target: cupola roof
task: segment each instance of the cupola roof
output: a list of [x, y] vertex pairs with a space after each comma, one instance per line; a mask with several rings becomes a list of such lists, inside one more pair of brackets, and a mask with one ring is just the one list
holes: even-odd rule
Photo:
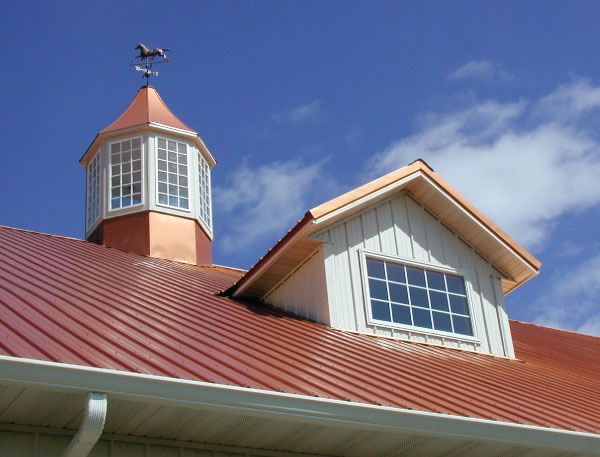
[[144, 86], [138, 92], [135, 98], [123, 114], [103, 130], [99, 132], [100, 135], [151, 123], [156, 123], [198, 134], [195, 131], [183, 123], [178, 117], [174, 115], [161, 98], [156, 89], [150, 86]]

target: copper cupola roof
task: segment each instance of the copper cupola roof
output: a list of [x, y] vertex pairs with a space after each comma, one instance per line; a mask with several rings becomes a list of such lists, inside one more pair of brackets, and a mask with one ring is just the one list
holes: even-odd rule
[[99, 132], [100, 135], [151, 123], [156, 123], [194, 133], [198, 133], [185, 124], [171, 112], [154, 87], [146, 86], [140, 89], [133, 101], [123, 114], [103, 130]]

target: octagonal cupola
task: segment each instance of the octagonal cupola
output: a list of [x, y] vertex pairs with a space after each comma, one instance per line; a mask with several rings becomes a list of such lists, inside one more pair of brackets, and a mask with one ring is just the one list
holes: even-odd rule
[[143, 86], [124, 113], [98, 134], [80, 161], [87, 172], [85, 225], [87, 240], [126, 251], [200, 265], [212, 264], [211, 245], [213, 239], [210, 172], [216, 162], [197, 133], [173, 114], [152, 86]]

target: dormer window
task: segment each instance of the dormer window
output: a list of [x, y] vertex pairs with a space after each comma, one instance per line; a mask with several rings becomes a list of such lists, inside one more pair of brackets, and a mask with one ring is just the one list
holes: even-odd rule
[[100, 154], [98, 153], [89, 163], [87, 167], [87, 178], [86, 207], [86, 228], [89, 229], [98, 218], [100, 214]]
[[472, 338], [474, 334], [471, 319], [471, 314], [467, 290], [464, 276], [453, 270], [426, 267], [412, 262], [398, 261], [366, 253], [364, 257], [367, 275], [366, 286], [370, 319], [374, 325], [397, 326], [430, 333]]
[[115, 142], [110, 145], [110, 173], [111, 177], [110, 194], [110, 209], [113, 210], [138, 205], [142, 203], [142, 159], [141, 138], [136, 138], [123, 141]]
[[187, 144], [159, 138], [157, 140], [157, 164], [158, 204], [171, 207], [188, 210], [189, 206], [188, 169], [188, 163]]

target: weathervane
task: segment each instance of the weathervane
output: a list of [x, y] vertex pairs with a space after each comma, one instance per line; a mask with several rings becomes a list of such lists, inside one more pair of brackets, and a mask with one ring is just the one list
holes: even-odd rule
[[[166, 57], [165, 51], [171, 51], [167, 48], [159, 48], [151, 49], [142, 43], [138, 43], [135, 49], [140, 49], [140, 55], [135, 57], [130, 65], [134, 67], [136, 71], [144, 72], [142, 76], [146, 78], [146, 85], [149, 86], [149, 79], [151, 75], [158, 76], [158, 71], [152, 71], [151, 69], [153, 64], [172, 62]], [[157, 57], [162, 57], [164, 60], [156, 60]], [[140, 62], [137, 62], [136, 59], [140, 59]], [[143, 64], [143, 66], [137, 64]]]

